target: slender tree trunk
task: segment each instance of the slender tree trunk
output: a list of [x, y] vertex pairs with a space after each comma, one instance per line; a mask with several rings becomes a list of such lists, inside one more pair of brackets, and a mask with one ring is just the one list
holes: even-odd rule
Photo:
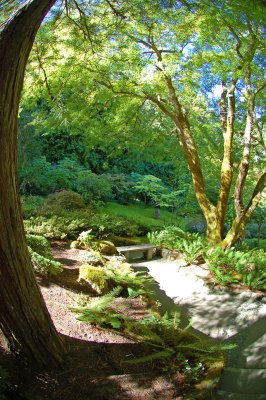
[[250, 219], [252, 214], [256, 208], [261, 198], [263, 190], [265, 189], [266, 183], [266, 170], [260, 176], [254, 190], [250, 200], [246, 207], [244, 208], [242, 212], [237, 214], [230, 229], [221, 244], [222, 247], [225, 248], [232, 246], [237, 240], [244, 238], [245, 234], [246, 224]]
[[36, 282], [27, 247], [23, 226], [23, 222], [18, 190], [17, 173], [17, 122], [19, 103], [27, 60], [37, 31], [44, 16], [56, 0], [33, 0], [28, 2], [17, 11], [5, 24], [0, 33], [0, 149], [1, 153], [0, 162], [0, 327], [12, 352], [24, 357], [35, 366], [44, 366], [59, 363], [64, 352], [64, 346], [62, 340], [57, 334]]

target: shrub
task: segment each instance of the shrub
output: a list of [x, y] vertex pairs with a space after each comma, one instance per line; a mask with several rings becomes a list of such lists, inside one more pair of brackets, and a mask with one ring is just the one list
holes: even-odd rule
[[139, 231], [138, 225], [122, 217], [117, 217], [106, 214], [95, 214], [90, 220], [92, 230], [96, 237], [101, 238], [107, 238], [111, 236], [119, 236], [130, 237], [138, 235]]
[[43, 236], [34, 235], [28, 234], [26, 237], [28, 245], [33, 251], [44, 257], [48, 257], [49, 259], [52, 255], [51, 254], [51, 247], [49, 241]]
[[45, 201], [45, 197], [41, 196], [34, 196], [30, 195], [32, 196], [21, 196], [21, 201], [23, 216], [24, 218], [28, 218], [32, 216], [38, 215], [42, 206]]
[[190, 242], [194, 239], [198, 238], [198, 234], [195, 234], [187, 233], [183, 231], [179, 228], [175, 226], [169, 226], [163, 229], [164, 230], [152, 232], [147, 235], [150, 242], [154, 244], [159, 247], [165, 247], [169, 249], [175, 250], [179, 250], [181, 246], [180, 241], [184, 239]]
[[266, 239], [266, 223], [261, 223], [261, 226], [254, 222], [249, 222], [246, 226], [246, 238], [249, 239], [255, 239], [259, 237], [265, 239]]
[[66, 169], [58, 168], [53, 168], [52, 164], [47, 161], [45, 156], [39, 156], [41, 157], [36, 157], [24, 168], [20, 168], [19, 173], [19, 180], [20, 190], [22, 194], [37, 194], [46, 195], [61, 189], [70, 189], [71, 185], [70, 175]]
[[266, 253], [262, 250], [240, 251], [233, 248], [224, 251], [222, 248], [210, 248], [206, 253], [206, 258], [210, 268], [218, 282], [223, 285], [241, 282], [245, 285], [253, 288], [262, 289], [266, 289], [266, 273], [265, 269], [266, 261]]
[[34, 267], [34, 270], [42, 275], [55, 275], [62, 272], [63, 268], [62, 264], [54, 260], [51, 251], [51, 247], [49, 241], [45, 237], [36, 235], [29, 234], [26, 235], [30, 256], [31, 254], [31, 260]]
[[34, 268], [35, 271], [42, 275], [55, 275], [63, 271], [63, 267], [61, 263], [56, 261], [51, 258], [44, 257], [41, 255], [35, 252], [29, 247], [29, 251], [31, 256], [31, 260], [33, 264]]
[[104, 174], [106, 175], [102, 175], [107, 179], [111, 187], [113, 198], [116, 202], [123, 204], [128, 204], [134, 201], [134, 190], [132, 189], [133, 183], [132, 181], [131, 183], [130, 177], [124, 174]]
[[199, 233], [203, 234], [204, 233], [206, 232], [206, 226], [207, 228], [206, 221], [203, 216], [198, 216], [196, 217], [190, 218], [186, 226], [186, 230], [190, 232]]
[[84, 218], [75, 218], [59, 216], [45, 217], [41, 216], [36, 218], [32, 217], [29, 219], [24, 221], [24, 225], [25, 229], [28, 234], [41, 235], [47, 238], [54, 239], [72, 239], [76, 238], [81, 231], [89, 228], [89, 222]]
[[183, 231], [179, 228], [175, 226], [170, 226], [161, 231], [152, 232], [147, 235], [150, 242], [161, 248], [164, 247], [171, 250], [175, 250], [180, 252], [184, 254], [185, 261], [189, 263], [198, 261], [202, 258], [206, 248], [207, 244], [206, 240], [195, 233], [188, 233]]
[[46, 200], [44, 204], [44, 208], [60, 209], [69, 210], [74, 210], [81, 209], [85, 207], [85, 204], [81, 195], [70, 190], [63, 190], [49, 195]]
[[77, 192], [81, 194], [84, 200], [87, 204], [91, 204], [96, 203], [100, 201], [106, 202], [112, 199], [112, 195], [111, 186], [109, 182], [105, 177], [101, 176], [95, 174], [90, 171], [82, 171], [77, 174], [76, 181], [76, 188]]
[[253, 238], [255, 239], [245, 239], [245, 241], [240, 244], [239, 248], [245, 250], [257, 249], [261, 249], [265, 251], [266, 253], [266, 239], [257, 239]]

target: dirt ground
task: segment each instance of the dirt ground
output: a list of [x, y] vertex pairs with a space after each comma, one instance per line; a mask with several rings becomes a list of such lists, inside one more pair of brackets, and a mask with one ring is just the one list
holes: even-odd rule
[[[178, 373], [162, 373], [156, 363], [136, 364], [137, 365], [127, 364], [126, 360], [148, 354], [150, 349], [146, 345], [135, 342], [131, 339], [111, 330], [100, 329], [92, 324], [77, 321], [76, 314], [70, 311], [69, 307], [76, 306], [78, 301], [89, 293], [77, 282], [78, 274], [78, 268], [81, 263], [82, 251], [74, 249], [67, 249], [56, 242], [53, 252], [56, 259], [64, 264], [64, 272], [50, 279], [37, 277], [45, 301], [54, 323], [59, 333], [65, 338], [68, 348], [68, 352], [64, 363], [60, 369], [35, 372], [14, 358], [12, 354], [0, 346], [0, 365], [8, 370], [10, 386], [6, 394], [7, 399], [16, 399], [39, 400], [43, 399], [58, 400], [135, 400], [172, 399], [179, 400], [192, 397], [185, 396], [189, 388], [184, 384], [184, 377]], [[135, 318], [142, 318], [147, 316], [147, 306], [141, 299], [124, 299], [120, 305], [128, 315]]]

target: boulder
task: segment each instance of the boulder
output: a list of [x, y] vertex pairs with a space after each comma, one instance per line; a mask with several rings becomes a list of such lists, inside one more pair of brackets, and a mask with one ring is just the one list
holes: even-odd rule
[[72, 241], [70, 245], [70, 248], [73, 249], [82, 249], [83, 247], [81, 243], [77, 240], [76, 241]]
[[99, 295], [103, 295], [107, 293], [112, 289], [111, 285], [110, 280], [107, 275], [105, 270], [103, 268], [90, 265], [82, 265], [79, 269], [79, 273], [78, 282], [87, 287], [88, 287], [94, 292]]
[[91, 251], [86, 251], [83, 257], [82, 257], [84, 262], [87, 264], [94, 266], [103, 266], [104, 264], [104, 260], [102, 256], [99, 251], [93, 250], [89, 250]]
[[99, 252], [103, 254], [110, 255], [114, 255], [117, 251], [116, 247], [115, 246], [112, 242], [106, 241], [100, 241], [96, 242], [96, 247]]

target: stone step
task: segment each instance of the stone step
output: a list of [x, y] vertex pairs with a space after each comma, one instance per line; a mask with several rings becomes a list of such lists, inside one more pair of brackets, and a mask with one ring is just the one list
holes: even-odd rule
[[252, 394], [264, 394], [266, 397], [266, 369], [257, 369], [251, 368], [247, 369], [243, 369], [228, 367], [224, 369], [221, 379], [219, 383], [218, 389], [224, 390], [235, 393]]
[[215, 400], [266, 400], [266, 394], [251, 394], [235, 393], [224, 391], [222, 391], [218, 390], [215, 396]]

